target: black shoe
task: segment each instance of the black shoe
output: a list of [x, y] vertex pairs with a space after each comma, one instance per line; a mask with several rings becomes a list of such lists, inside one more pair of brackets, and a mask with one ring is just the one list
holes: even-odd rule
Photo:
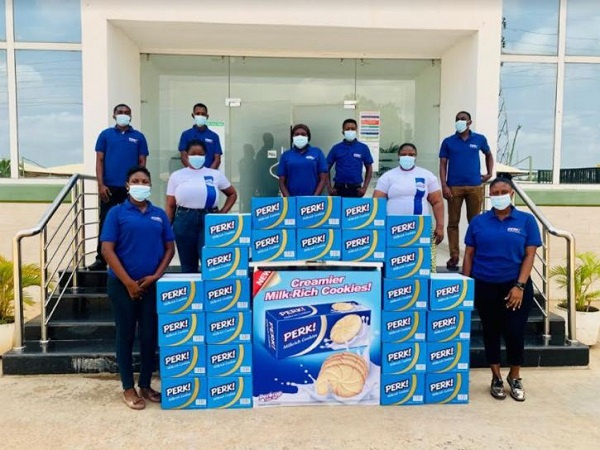
[[107, 265], [104, 261], [98, 260], [96, 260], [93, 264], [87, 267], [88, 272], [89, 271], [106, 271], [107, 267]]
[[513, 379], [507, 376], [507, 383], [509, 384], [511, 396], [514, 400], [521, 402], [525, 401], [525, 394], [521, 378], [517, 378]]
[[492, 382], [491, 380], [490, 392], [493, 397], [499, 400], [504, 400], [506, 397], [506, 392], [504, 391], [504, 387], [502, 379], [500, 378], [493, 377]]

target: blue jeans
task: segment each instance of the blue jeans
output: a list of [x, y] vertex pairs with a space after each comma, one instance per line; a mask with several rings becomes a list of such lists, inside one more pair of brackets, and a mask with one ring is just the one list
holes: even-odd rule
[[123, 390], [134, 388], [133, 365], [132, 352], [136, 329], [136, 324], [140, 348], [140, 356], [141, 360], [138, 386], [142, 388], [149, 388], [153, 371], [155, 366], [155, 357], [157, 346], [157, 333], [156, 286], [152, 285], [143, 296], [141, 300], [132, 300], [124, 284], [118, 279], [109, 275], [107, 285], [109, 297], [113, 306], [116, 328], [116, 353]]
[[202, 255], [202, 251], [205, 241], [204, 231], [205, 225], [205, 215], [213, 211], [204, 209], [193, 209], [178, 207], [173, 222], [173, 229], [181, 266], [182, 273], [199, 273], [199, 263]]

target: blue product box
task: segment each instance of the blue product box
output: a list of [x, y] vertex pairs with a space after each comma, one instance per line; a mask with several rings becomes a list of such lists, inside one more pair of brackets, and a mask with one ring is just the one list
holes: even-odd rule
[[252, 374], [252, 344], [239, 344], [211, 345], [207, 345], [207, 376], [211, 377], [222, 376], [248, 376]]
[[449, 372], [439, 374], [427, 373], [425, 377], [425, 404], [457, 404], [469, 402], [469, 372]]
[[275, 359], [281, 359], [315, 353], [339, 350], [343, 348], [361, 347], [369, 345], [370, 339], [370, 328], [371, 310], [356, 302], [341, 302], [330, 304], [305, 305], [265, 311], [265, 330], [267, 347]]
[[273, 261], [296, 260], [296, 231], [285, 229], [270, 229], [268, 230], [253, 230], [252, 235], [251, 257], [253, 261]]
[[440, 373], [454, 371], [460, 372], [469, 370], [470, 341], [466, 340], [454, 340], [447, 342], [432, 342], [427, 344], [427, 372], [432, 373]]
[[415, 405], [424, 404], [425, 390], [425, 374], [421, 373], [409, 373], [407, 374], [384, 374], [381, 378], [381, 405], [389, 406], [410, 405]]
[[208, 382], [207, 407], [213, 409], [251, 408], [253, 403], [252, 398], [252, 377], [209, 377]]
[[161, 408], [166, 410], [177, 409], [205, 409], [207, 406], [207, 377], [187, 377], [183, 378], [161, 378]]
[[386, 241], [388, 247], [431, 247], [432, 223], [431, 216], [416, 215], [400, 216], [395, 216], [391, 215], [386, 217]]
[[250, 312], [226, 312], [222, 313], [206, 313], [206, 344], [212, 344], [245, 343], [251, 342], [252, 332], [252, 316]]
[[298, 260], [340, 260], [341, 256], [341, 230], [327, 229], [297, 229], [297, 240], [296, 251]]
[[383, 198], [342, 198], [342, 229], [378, 229], [383, 231], [385, 229], [387, 201]]
[[209, 214], [205, 216], [205, 247], [221, 247], [244, 246], [249, 246], [251, 238], [251, 218], [250, 214]]
[[425, 311], [382, 311], [382, 327], [381, 336], [382, 342], [396, 343], [405, 342], [410, 340], [415, 341], [426, 341], [426, 315]]
[[296, 226], [299, 228], [340, 228], [341, 224], [341, 197], [313, 196], [300, 196], [296, 198]]
[[156, 292], [157, 314], [164, 314], [195, 313], [204, 311], [204, 294], [202, 278], [200, 274], [165, 274], [156, 282]]
[[385, 238], [382, 230], [363, 229], [365, 230], [342, 230], [342, 261], [384, 261], [385, 257]]
[[206, 364], [206, 356], [207, 354], [205, 345], [198, 345], [196, 346], [187, 346], [165, 347], [160, 347], [160, 372], [161, 378], [168, 378], [190, 376], [205, 376], [207, 371]]
[[251, 201], [252, 213], [252, 230], [263, 229], [286, 228], [295, 228], [296, 224], [296, 197], [253, 197]]
[[472, 310], [474, 306], [474, 279], [458, 274], [441, 273], [443, 274], [432, 274], [430, 278], [430, 283], [429, 310], [448, 310], [461, 309]]
[[387, 247], [385, 255], [385, 278], [398, 279], [414, 277], [429, 277], [431, 270], [431, 249], [422, 247]]
[[246, 311], [250, 309], [250, 302], [251, 300], [249, 279], [229, 279], [220, 280], [209, 280], [204, 283], [204, 307], [206, 312]]
[[202, 276], [204, 280], [219, 280], [229, 278], [247, 278], [249, 267], [249, 254], [248, 247], [236, 247], [218, 248], [204, 247], [202, 251]]
[[397, 374], [413, 372], [425, 372], [427, 368], [427, 345], [425, 342], [410, 341], [401, 343], [382, 343], [382, 374]]
[[471, 311], [455, 310], [453, 311], [429, 311], [427, 314], [427, 342], [447, 342], [458, 339], [470, 339], [471, 323]]
[[159, 315], [158, 318], [159, 329], [158, 334], [158, 342], [159, 346], [176, 346], [201, 344], [205, 342], [205, 319], [204, 314], [174, 314], [170, 315]]
[[421, 310], [426, 310], [428, 305], [429, 283], [429, 279], [422, 277], [420, 278], [394, 279], [385, 278], [383, 281], [383, 309], [390, 311]]

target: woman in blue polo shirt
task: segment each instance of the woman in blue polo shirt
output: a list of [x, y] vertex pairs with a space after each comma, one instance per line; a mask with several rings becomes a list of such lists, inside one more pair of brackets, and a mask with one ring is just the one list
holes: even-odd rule
[[[145, 408], [145, 400], [160, 403], [160, 393], [152, 389], [150, 385], [154, 364], [157, 341], [156, 282], [162, 275], [168, 266], [174, 254], [174, 238], [168, 218], [163, 210], [151, 204], [148, 200], [151, 189], [151, 179], [149, 171], [143, 167], [136, 167], [128, 170], [126, 186], [128, 193], [128, 200], [110, 210], [106, 218], [101, 235], [102, 253], [109, 267], [108, 276], [108, 295], [113, 305], [116, 327], [116, 353], [123, 390], [122, 399], [130, 408], [138, 410]], [[132, 351], [137, 326], [140, 345], [141, 368], [138, 383], [139, 395], [134, 386]]]
[[[205, 216], [209, 213], [228, 213], [238, 197], [236, 191], [223, 173], [218, 170], [205, 167], [206, 149], [204, 142], [193, 140], [188, 143], [186, 150], [189, 166], [172, 173], [167, 184], [166, 213], [173, 226], [181, 267], [182, 273], [198, 273], [201, 255], [205, 240], [204, 233]], [[219, 196], [219, 190], [226, 195], [226, 200], [222, 209], [218, 210]]]
[[293, 146], [282, 154], [278, 167], [279, 186], [283, 197], [298, 196], [305, 196], [320, 195], [327, 184], [328, 168], [325, 157], [321, 149], [309, 145], [311, 134], [308, 126], [301, 124], [296, 124], [292, 130]]
[[472, 219], [467, 231], [465, 239], [466, 248], [462, 273], [475, 279], [475, 304], [482, 322], [486, 357], [492, 371], [491, 394], [495, 399], [504, 399], [506, 396], [500, 371], [501, 337], [504, 337], [508, 364], [510, 368], [507, 379], [511, 395], [516, 401], [525, 401], [525, 394], [520, 375], [520, 367], [523, 363], [524, 349], [524, 334], [530, 308], [533, 301], [533, 289], [530, 277], [537, 248], [542, 244], [538, 227], [533, 215], [517, 210], [511, 203], [513, 191], [510, 179], [498, 177], [490, 185], [490, 198], [492, 209]]

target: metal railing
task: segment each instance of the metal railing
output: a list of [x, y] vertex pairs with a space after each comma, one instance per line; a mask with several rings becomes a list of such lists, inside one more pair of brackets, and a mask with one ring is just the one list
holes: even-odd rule
[[[78, 290], [78, 271], [83, 267], [86, 255], [94, 253], [96, 251], [85, 252], [85, 242], [97, 239], [97, 235], [86, 236], [86, 226], [97, 224], [97, 206], [87, 206], [86, 197], [92, 196], [97, 197], [96, 190], [86, 191], [86, 182], [96, 181], [95, 177], [75, 174], [68, 181], [37, 224], [32, 228], [18, 232], [13, 239], [15, 326], [16, 330], [15, 343], [15, 350], [22, 350], [24, 346], [24, 295], [22, 277], [22, 268], [23, 264], [22, 247], [24, 239], [39, 235], [40, 243], [39, 263], [41, 274], [40, 344], [44, 345], [48, 343], [48, 324], [68, 289]], [[94, 221], [86, 221], [87, 211], [94, 211]], [[61, 208], [64, 204], [66, 211], [62, 213]]]

